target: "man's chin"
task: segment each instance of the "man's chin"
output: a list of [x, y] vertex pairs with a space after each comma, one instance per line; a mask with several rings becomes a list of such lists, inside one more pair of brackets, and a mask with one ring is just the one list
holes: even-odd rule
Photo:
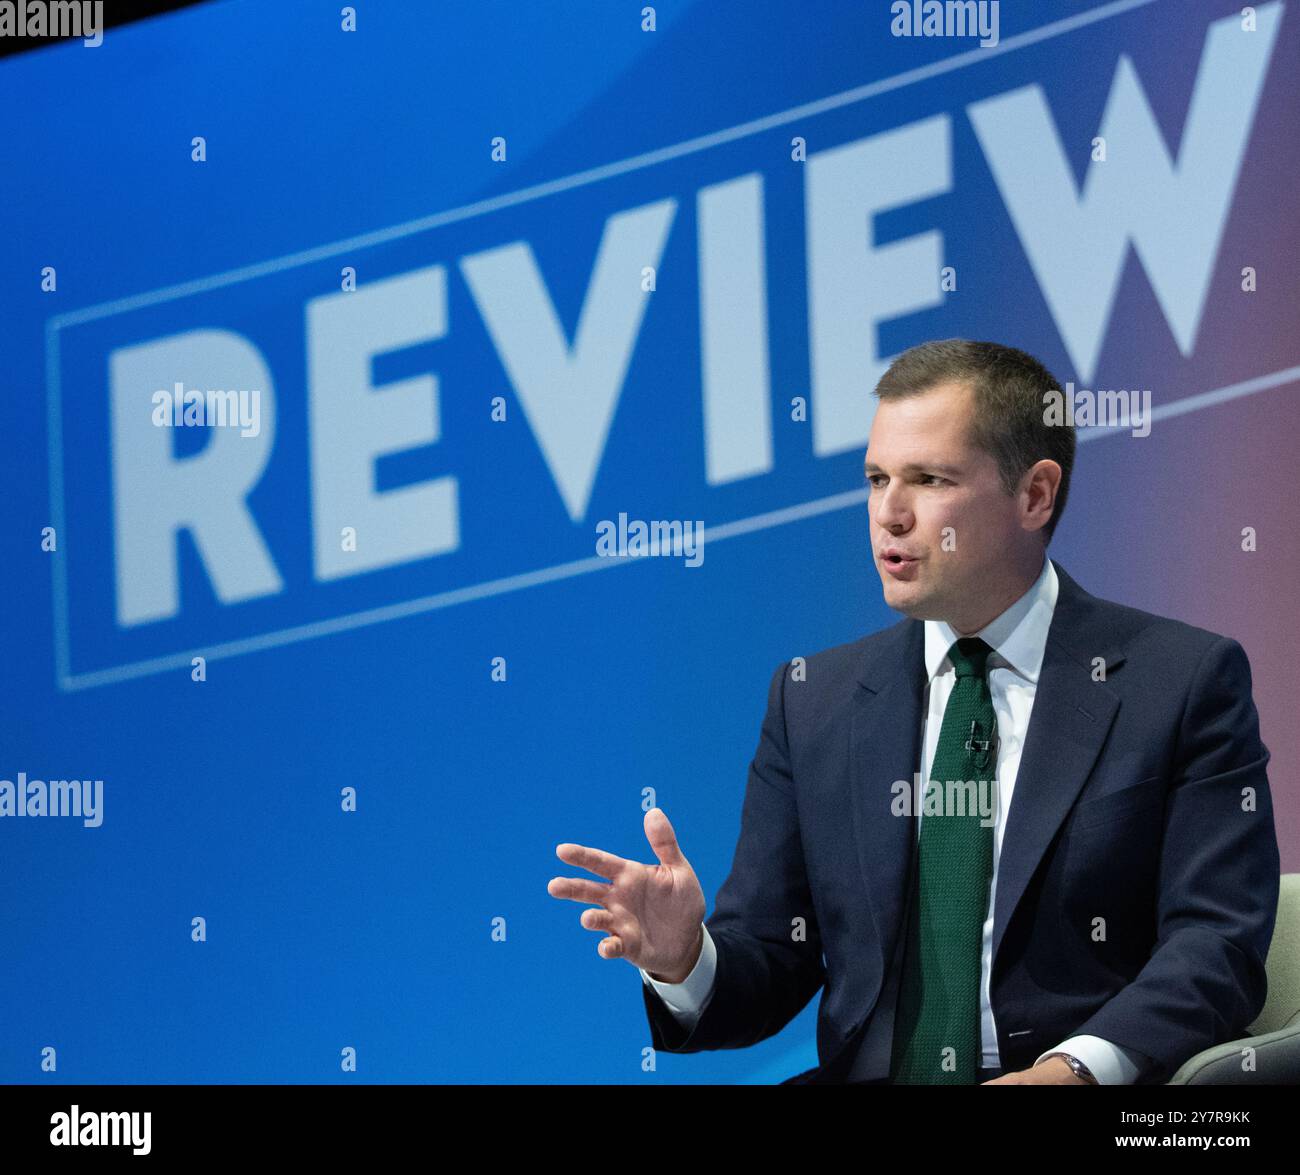
[[888, 607], [913, 619], [935, 619], [938, 615], [931, 594], [920, 589], [915, 585], [892, 582], [884, 585], [884, 600]]

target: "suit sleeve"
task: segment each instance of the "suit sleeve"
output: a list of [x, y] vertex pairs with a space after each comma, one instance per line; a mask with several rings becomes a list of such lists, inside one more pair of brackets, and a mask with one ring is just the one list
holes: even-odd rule
[[1164, 1082], [1193, 1054], [1243, 1035], [1264, 1004], [1267, 988], [1265, 966], [1276, 916], [1279, 888], [1280, 860], [1266, 769], [1270, 754], [1260, 739], [1248, 660], [1239, 642], [1222, 636], [1208, 648], [1195, 673], [1181, 719], [1177, 754], [1167, 799], [1158, 875], [1157, 944], [1142, 971], [1076, 1031], [1145, 1053], [1155, 1064], [1138, 1082]]
[[730, 872], [717, 895], [714, 911], [705, 924], [716, 950], [712, 991], [700, 1017], [690, 1026], [677, 1021], [649, 983], [641, 984], [655, 1049], [685, 1053], [715, 1049], [748, 1047], [777, 1033], [804, 1008], [825, 979], [821, 939], [814, 914], [805, 870], [784, 715], [788, 662], [773, 674], [756, 753], [751, 761], [741, 818], [741, 829]]

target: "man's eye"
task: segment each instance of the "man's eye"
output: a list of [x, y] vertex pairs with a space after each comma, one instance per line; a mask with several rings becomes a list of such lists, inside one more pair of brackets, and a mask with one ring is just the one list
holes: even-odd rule
[[[928, 475], [921, 475], [918, 480], [923, 483], [930, 482], [943, 482], [947, 480], [938, 475], [926, 474]], [[885, 477], [885, 475], [879, 474], [867, 476], [866, 480], [872, 487], [876, 487], [877, 480]]]

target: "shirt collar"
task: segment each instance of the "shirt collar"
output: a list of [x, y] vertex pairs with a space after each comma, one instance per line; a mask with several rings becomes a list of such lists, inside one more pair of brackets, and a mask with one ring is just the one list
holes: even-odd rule
[[[1030, 682], [1037, 682], [1044, 655], [1046, 640], [1058, 594], [1059, 582], [1051, 559], [1044, 556], [1044, 565], [1033, 585], [1002, 613], [974, 635], [984, 640], [994, 651], [989, 660], [990, 667], [1007, 667]], [[947, 653], [960, 636], [945, 620], [925, 620], [925, 658], [929, 680], [951, 667]]]

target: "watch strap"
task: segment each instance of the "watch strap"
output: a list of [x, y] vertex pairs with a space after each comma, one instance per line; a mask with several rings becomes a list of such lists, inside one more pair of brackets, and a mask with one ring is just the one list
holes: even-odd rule
[[1084, 1062], [1078, 1058], [1068, 1053], [1059, 1051], [1048, 1055], [1063, 1058], [1077, 1077], [1090, 1084], [1098, 1085], [1099, 1083], [1096, 1077]]

